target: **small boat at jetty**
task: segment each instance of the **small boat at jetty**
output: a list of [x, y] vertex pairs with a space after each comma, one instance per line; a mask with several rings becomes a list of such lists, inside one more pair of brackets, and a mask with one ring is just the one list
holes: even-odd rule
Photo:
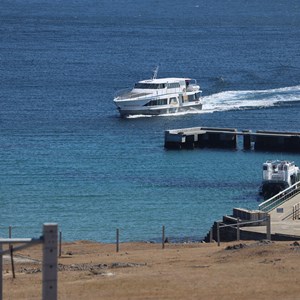
[[270, 198], [289, 187], [300, 180], [300, 171], [298, 166], [296, 166], [294, 162], [287, 161], [283, 160], [275, 160], [271, 161], [267, 160], [263, 165], [263, 179], [262, 184], [260, 190], [260, 194], [266, 199]]
[[201, 92], [200, 87], [195, 79], [187, 78], [157, 78], [158, 68], [156, 68], [152, 78], [147, 80], [143, 80], [136, 83], [133, 88], [122, 90], [117, 92], [114, 98], [114, 102], [118, 109], [121, 116], [138, 115], [156, 115], [173, 113], [191, 110], [202, 110]]

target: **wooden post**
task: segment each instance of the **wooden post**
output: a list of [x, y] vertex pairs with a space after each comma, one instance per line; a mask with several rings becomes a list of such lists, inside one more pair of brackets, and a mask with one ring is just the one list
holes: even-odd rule
[[165, 227], [163, 224], [162, 229], [162, 249], [166, 248], [165, 247]]
[[58, 238], [58, 225], [53, 223], [46, 223], [43, 227], [43, 263], [42, 278], [43, 282], [42, 293], [42, 300], [57, 300], [57, 277], [58, 273], [57, 262], [58, 246], [57, 248]]
[[[11, 237], [12, 239], [12, 227], [10, 224], [9, 229], [8, 235], [10, 239]], [[10, 245], [9, 243], [9, 248], [12, 247], [11, 243]]]
[[119, 252], [119, 229], [116, 229], [116, 252]]
[[237, 220], [237, 241], [240, 241], [240, 230], [239, 217]]
[[15, 273], [14, 263], [13, 256], [13, 245], [10, 245], [9, 247], [10, 251], [11, 265], [13, 277], [14, 280], [16, 278]]
[[0, 300], [4, 299], [3, 298], [3, 262], [2, 249], [3, 251], [2, 243], [0, 243]]
[[218, 221], [217, 223], [217, 238], [218, 246], [220, 246], [220, 225]]
[[271, 218], [269, 214], [268, 214], [266, 218], [267, 218], [266, 223], [267, 221], [266, 228], [266, 236], [267, 240], [271, 241]]
[[61, 257], [62, 253], [62, 233], [60, 230], [59, 235], [59, 257]]

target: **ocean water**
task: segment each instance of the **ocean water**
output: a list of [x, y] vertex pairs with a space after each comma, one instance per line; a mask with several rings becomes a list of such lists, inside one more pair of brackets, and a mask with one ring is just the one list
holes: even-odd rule
[[[230, 213], [234, 207], [256, 209], [261, 200], [258, 195], [262, 163], [268, 159], [288, 159], [300, 164], [300, 154], [244, 151], [241, 146], [236, 150], [196, 149], [192, 151], [165, 151], [164, 146], [164, 131], [168, 129], [199, 126], [260, 130], [300, 131], [300, 2], [295, 0], [287, 1], [279, 0], [253, 1], [239, 0], [183, 1], [81, 0], [2, 0], [0, 6], [0, 167], [0, 235], [7, 236], [8, 225], [13, 226], [13, 237], [28, 237], [39, 235], [44, 222], [57, 222], [65, 240], [87, 239], [103, 242], [114, 242], [116, 228], [120, 229], [120, 241], [159, 240], [161, 228], [165, 224], [167, 236], [176, 239], [203, 239], [214, 221]], [[137, 116], [121, 119], [112, 101], [116, 91], [133, 85], [137, 80], [150, 78], [154, 66], [160, 64], [159, 77], [175, 76], [196, 78], [202, 87], [204, 105], [202, 112], [152, 117]]]

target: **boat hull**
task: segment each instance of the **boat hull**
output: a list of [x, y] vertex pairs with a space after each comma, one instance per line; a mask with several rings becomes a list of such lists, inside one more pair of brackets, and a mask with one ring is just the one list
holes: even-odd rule
[[149, 116], [153, 115], [153, 116], [165, 114], [171, 114], [181, 112], [193, 111], [198, 110], [202, 110], [202, 104], [200, 101], [199, 103], [195, 103], [190, 105], [180, 106], [156, 107], [158, 108], [145, 108], [141, 107], [131, 108], [125, 109], [127, 108], [118, 108], [119, 112], [122, 117], [125, 117], [137, 115], [145, 115]]
[[273, 181], [266, 181], [265, 183], [264, 181], [260, 189], [260, 193], [263, 197], [265, 201], [266, 200], [272, 197], [289, 187], [289, 186], [286, 182], [282, 181], [275, 182]]

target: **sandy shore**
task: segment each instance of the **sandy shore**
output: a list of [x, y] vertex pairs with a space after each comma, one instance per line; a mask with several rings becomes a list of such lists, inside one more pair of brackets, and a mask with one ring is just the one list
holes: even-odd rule
[[[58, 288], [59, 299], [177, 299], [300, 299], [298, 260], [300, 256], [300, 246], [295, 242], [264, 242], [250, 241], [238, 243], [222, 243], [219, 248], [216, 243], [210, 244], [195, 243], [191, 244], [166, 244], [165, 249], [161, 249], [161, 244], [137, 243], [128, 243], [120, 244], [120, 250], [117, 254], [115, 245], [80, 241], [72, 243], [65, 243], [62, 248], [62, 255], [59, 259]], [[9, 256], [4, 259], [3, 271], [4, 277], [3, 288], [4, 299], [41, 299], [42, 284], [41, 259], [42, 253], [40, 245], [14, 254], [14, 260], [16, 279], [12, 278], [11, 266]]]

